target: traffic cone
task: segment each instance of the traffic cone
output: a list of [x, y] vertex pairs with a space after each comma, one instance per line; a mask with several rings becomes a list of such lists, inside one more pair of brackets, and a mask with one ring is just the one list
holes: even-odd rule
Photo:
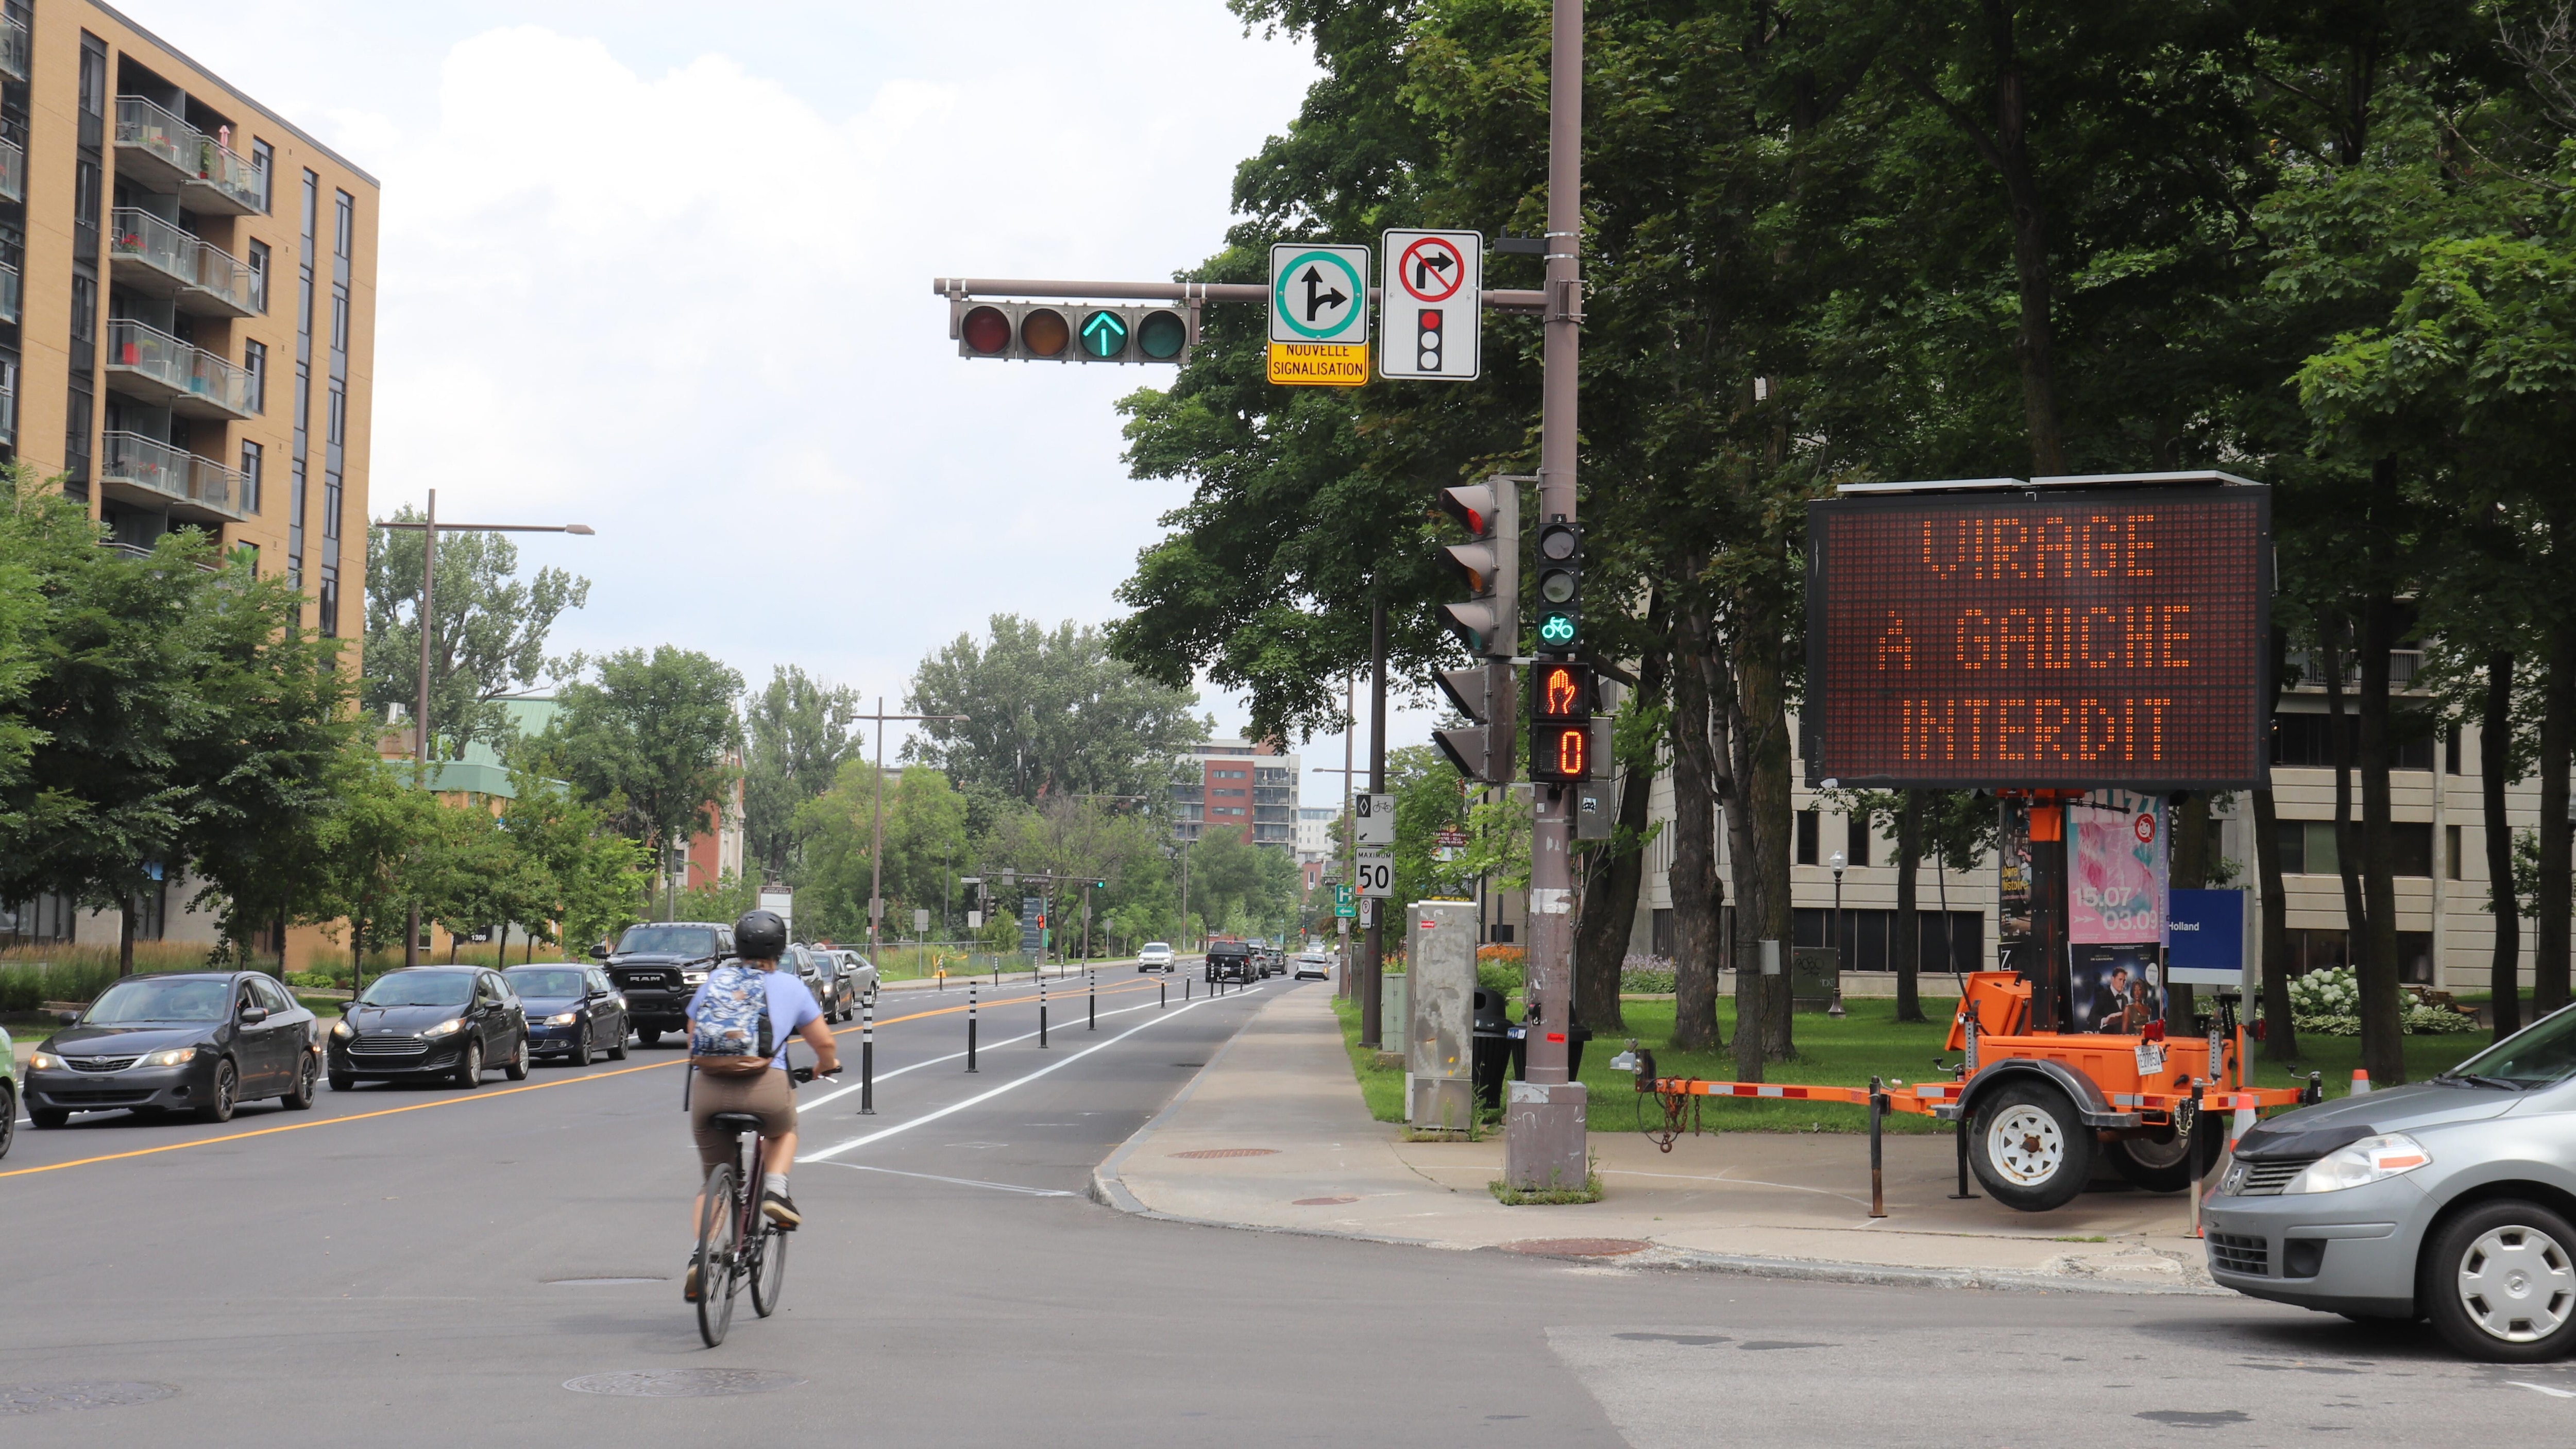
[[2366, 1069], [2357, 1068], [2353, 1071], [2350, 1094], [2355, 1096], [2367, 1094], [2373, 1089]]
[[2254, 1126], [2257, 1119], [2255, 1109], [2249, 1106], [2240, 1106], [2234, 1112], [2228, 1148], [2232, 1152], [2243, 1136]]

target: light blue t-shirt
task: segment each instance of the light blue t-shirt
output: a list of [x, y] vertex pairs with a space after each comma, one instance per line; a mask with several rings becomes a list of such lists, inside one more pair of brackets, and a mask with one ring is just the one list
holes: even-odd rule
[[[771, 1064], [783, 1070], [787, 1064], [787, 1047], [803, 1024], [822, 1018], [820, 1008], [800, 977], [790, 970], [772, 970], [764, 974], [772, 1036], [778, 1048]], [[703, 982], [692, 997], [687, 1014], [694, 1019], [699, 1013], [708, 988]]]

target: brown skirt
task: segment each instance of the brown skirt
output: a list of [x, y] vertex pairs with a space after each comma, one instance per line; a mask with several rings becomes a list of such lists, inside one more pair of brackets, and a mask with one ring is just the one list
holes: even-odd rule
[[753, 1075], [737, 1076], [698, 1072], [691, 1090], [691, 1125], [703, 1169], [707, 1171], [734, 1158], [733, 1136], [710, 1125], [710, 1118], [720, 1112], [750, 1113], [760, 1119], [764, 1136], [775, 1138], [796, 1131], [797, 1115], [792, 1087], [786, 1073], [773, 1067]]

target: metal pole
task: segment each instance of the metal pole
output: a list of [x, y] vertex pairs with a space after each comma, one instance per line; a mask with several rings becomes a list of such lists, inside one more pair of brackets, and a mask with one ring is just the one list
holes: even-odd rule
[[[1572, 962], [1571, 897], [1572, 803], [1561, 786], [1534, 789], [1525, 1078], [1529, 1088], [1507, 1116], [1505, 1179], [1517, 1188], [1580, 1185], [1587, 1179], [1585, 1094], [1581, 1084], [1568, 1081]], [[1553, 0], [1545, 288], [1543, 301], [1542, 410], [1539, 523], [1577, 519], [1577, 418], [1581, 301], [1582, 0]]]
[[[1346, 676], [1346, 697], [1345, 764], [1343, 768], [1346, 848], [1343, 870], [1345, 878], [1356, 892], [1356, 821], [1352, 798], [1356, 779], [1354, 754], [1357, 724], [1356, 705], [1356, 673]], [[1345, 998], [1357, 999], [1356, 949], [1359, 943], [1345, 930], [1341, 935], [1342, 970], [1338, 989]]]
[[873, 1011], [874, 996], [872, 992], [863, 1004], [862, 1047], [862, 1074], [860, 1115], [874, 1115], [873, 1098]]
[[871, 960], [879, 953], [879, 921], [882, 911], [882, 794], [883, 696], [877, 702], [873, 822], [872, 831], [871, 886], [869, 933]]
[[1883, 1179], [1882, 1122], [1887, 1101], [1880, 1078], [1873, 1076], [1870, 1083], [1869, 1124], [1872, 1194], [1869, 1216], [1874, 1219], [1887, 1217], [1884, 1206]]
[[[1383, 904], [1372, 904], [1363, 896], [1359, 907], [1369, 915], [1361, 963], [1360, 1043], [1363, 1048], [1375, 1050], [1382, 1046]], [[1385, 791], [1385, 708], [1386, 618], [1383, 598], [1372, 602], [1371, 631], [1372, 680], [1371, 704], [1370, 793], [1375, 794]], [[1356, 889], [1356, 848], [1354, 844], [1354, 884]]]
[[977, 985], [969, 981], [970, 1000], [967, 1015], [967, 1031], [966, 1072], [972, 1074], [977, 1072]]
[[[423, 768], [423, 785], [428, 783], [426, 768], [429, 761], [430, 689], [434, 627], [434, 570], [436, 539], [435, 488], [428, 491], [423, 533], [424, 554], [418, 623], [420, 648], [415, 720], [415, 760]], [[404, 963], [407, 968], [419, 965], [420, 911], [416, 902], [407, 909]]]

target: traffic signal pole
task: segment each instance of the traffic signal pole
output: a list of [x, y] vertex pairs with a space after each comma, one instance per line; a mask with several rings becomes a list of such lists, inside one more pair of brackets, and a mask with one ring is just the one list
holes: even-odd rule
[[[1360, 1041], [1363, 1048], [1383, 1048], [1382, 991], [1384, 921], [1393, 899], [1375, 900], [1363, 896], [1360, 908], [1368, 913], [1360, 976]], [[1386, 662], [1386, 606], [1381, 598], [1372, 603], [1371, 634], [1371, 700], [1370, 793], [1377, 794], [1385, 792]]]
[[[1586, 1094], [1582, 1083], [1568, 1080], [1574, 968], [1571, 904], [1572, 787], [1535, 784], [1525, 1010], [1526, 1036], [1525, 1081], [1512, 1085], [1506, 1116], [1506, 1182], [1522, 1190], [1580, 1189], [1588, 1182]], [[1543, 326], [1542, 426], [1538, 524], [1576, 521], [1578, 362], [1581, 317], [1580, 232], [1583, 7], [1580, 0], [1554, 0]]]

